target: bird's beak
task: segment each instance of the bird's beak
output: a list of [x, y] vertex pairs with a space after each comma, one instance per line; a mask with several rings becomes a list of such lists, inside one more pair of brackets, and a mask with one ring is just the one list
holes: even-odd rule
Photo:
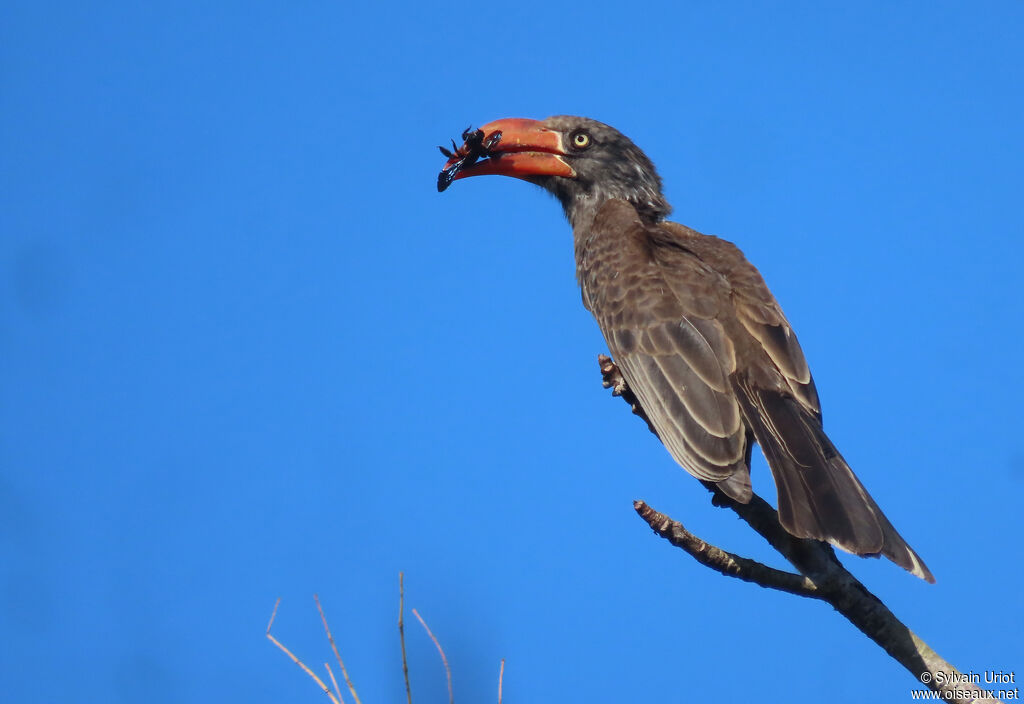
[[[561, 133], [544, 127], [541, 121], [519, 118], [506, 118], [489, 123], [479, 128], [483, 133], [482, 144], [491, 146], [475, 151], [468, 141], [451, 156], [439, 176], [438, 190], [443, 191], [452, 181], [473, 176], [490, 175], [501, 175], [527, 179], [537, 176], [559, 176], [572, 178], [576, 176], [574, 169], [562, 158], [566, 153], [563, 147]], [[480, 156], [487, 157], [480, 161], [475, 160]]]

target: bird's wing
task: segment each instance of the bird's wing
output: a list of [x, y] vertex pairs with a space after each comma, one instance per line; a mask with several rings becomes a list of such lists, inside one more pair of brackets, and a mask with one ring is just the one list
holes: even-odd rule
[[623, 204], [604, 207], [595, 221], [584, 266], [580, 272], [585, 301], [597, 319], [616, 362], [661, 439], [675, 459], [692, 474], [704, 480], [727, 483], [722, 488], [739, 500], [749, 500], [748, 445], [747, 431], [729, 378], [737, 366], [733, 345], [716, 315], [729, 296], [727, 281], [683, 248], [670, 253], [675, 257], [671, 263], [660, 261], [650, 249], [650, 238], [634, 210]]
[[736, 315], [743, 327], [760, 345], [773, 372], [777, 371], [786, 385], [782, 391], [787, 391], [812, 415], [821, 421], [821, 410], [819, 398], [807, 363], [798, 341], [787, 319], [759, 273], [733, 244], [719, 240], [726, 250], [731, 250], [737, 263], [732, 269], [729, 276], [733, 292], [732, 298]]
[[730, 305], [728, 314], [740, 323], [744, 332], [753, 338], [759, 348], [748, 359], [759, 384], [790, 393], [810, 413], [820, 418], [821, 410], [818, 395], [805, 357], [794, 333], [780, 306], [757, 270], [734, 244], [716, 237], [701, 234], [675, 223], [665, 223], [660, 227], [668, 236], [686, 243], [705, 263], [728, 280]]
[[743, 359], [731, 379], [744, 417], [768, 461], [778, 488], [778, 507], [781, 524], [794, 536], [824, 540], [855, 554], [883, 554], [924, 580], [935, 581], [925, 565], [891, 524], [823, 430], [819, 400], [806, 360], [789, 324], [761, 276], [734, 245], [714, 237], [699, 235], [672, 223], [664, 227], [696, 250], [703, 261], [728, 278], [732, 309], [740, 329], [733, 330], [735, 343], [744, 347]]

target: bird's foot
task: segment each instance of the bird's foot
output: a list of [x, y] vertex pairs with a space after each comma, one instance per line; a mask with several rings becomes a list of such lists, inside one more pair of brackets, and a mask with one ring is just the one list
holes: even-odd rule
[[605, 388], [611, 388], [613, 395], [620, 397], [629, 404], [632, 412], [646, 422], [650, 431], [657, 436], [657, 432], [654, 428], [636, 396], [630, 388], [620, 370], [610, 357], [604, 354], [597, 356], [602, 374], [602, 383]]
[[628, 386], [618, 367], [610, 357], [606, 355], [599, 355], [598, 359], [602, 375], [602, 383], [604, 388], [611, 388], [614, 396], [622, 396], [624, 392], [628, 392]]

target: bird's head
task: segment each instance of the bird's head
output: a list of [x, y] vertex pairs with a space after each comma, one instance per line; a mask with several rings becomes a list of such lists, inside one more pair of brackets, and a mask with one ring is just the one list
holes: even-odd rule
[[672, 210], [661, 193], [661, 180], [652, 162], [631, 140], [612, 127], [592, 119], [572, 116], [554, 116], [541, 121], [517, 118], [502, 119], [487, 124], [474, 132], [466, 130], [464, 144], [453, 152], [441, 149], [450, 158], [439, 176], [438, 190], [443, 191], [453, 180], [480, 175], [505, 175], [527, 180], [546, 189], [559, 199], [570, 222], [575, 226], [592, 219], [598, 208], [611, 198], [629, 201], [643, 218], [659, 222]]

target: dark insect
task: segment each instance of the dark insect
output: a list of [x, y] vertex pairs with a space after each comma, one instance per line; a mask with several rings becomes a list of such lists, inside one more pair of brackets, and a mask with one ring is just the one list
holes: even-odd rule
[[440, 152], [450, 160], [458, 159], [452, 163], [448, 165], [439, 173], [437, 185], [438, 192], [443, 192], [451, 183], [460, 171], [476, 163], [479, 159], [494, 156], [491, 150], [499, 143], [502, 135], [500, 131], [495, 132], [485, 139], [483, 130], [474, 130], [470, 127], [461, 134], [465, 144], [461, 147], [457, 147], [452, 139], [452, 150], [439, 146]]

